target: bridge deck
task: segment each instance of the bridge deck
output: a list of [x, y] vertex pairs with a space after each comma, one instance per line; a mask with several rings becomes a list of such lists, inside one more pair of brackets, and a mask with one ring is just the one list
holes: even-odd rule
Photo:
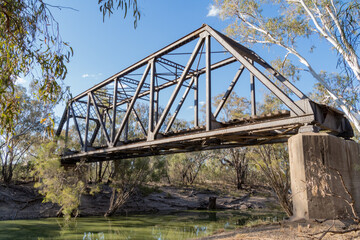
[[145, 138], [119, 142], [116, 146], [110, 148], [106, 146], [89, 149], [87, 152], [67, 152], [62, 157], [63, 163], [73, 163], [82, 160], [87, 162], [112, 160], [130, 158], [186, 152], [243, 146], [266, 144], [285, 141], [292, 135], [296, 134], [301, 126], [312, 123], [314, 119], [313, 115], [306, 115], [299, 117], [291, 117], [289, 111], [285, 110], [258, 116], [230, 120], [232, 121], [218, 123], [219, 127], [210, 131], [206, 131], [204, 126], [196, 128], [184, 129], [168, 133], [165, 135], [161, 134], [156, 140], [148, 141]]

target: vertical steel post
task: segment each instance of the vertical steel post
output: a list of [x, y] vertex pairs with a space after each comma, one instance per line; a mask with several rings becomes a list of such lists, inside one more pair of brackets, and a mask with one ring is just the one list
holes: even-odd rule
[[70, 106], [71, 109], [74, 122], [74, 124], [79, 136], [80, 142], [82, 149], [84, 146], [84, 145], [80, 131], [79, 126], [77, 122], [77, 121], [76, 117], [75, 112], [72, 106], [72, 102]]
[[[128, 139], [128, 127], [129, 119], [127, 119], [125, 124], [124, 131], [125, 131], [124, 136], [124, 141], [127, 141]], [[127, 104], [127, 109], [129, 109], [130, 105], [129, 101]]]
[[66, 120], [65, 135], [65, 147], [66, 149], [66, 144], [68, 140], [69, 134], [69, 130], [70, 114], [70, 107], [68, 102], [67, 107], [67, 111]]
[[84, 142], [84, 146], [83, 148], [84, 152], [87, 152], [88, 144], [88, 137], [89, 125], [90, 109], [90, 104], [91, 98], [90, 100], [90, 96], [88, 93], [87, 107], [85, 125], [85, 133]]
[[154, 94], [155, 76], [155, 63], [154, 58], [151, 63], [151, 67], [150, 86], [150, 90], [149, 103], [149, 107], [148, 132], [148, 139], [154, 139], [155, 136], [153, 136], [154, 126]]
[[[101, 117], [103, 124], [105, 127], [106, 129], [106, 118], [107, 120], [106, 115], [106, 111], [105, 109], [101, 115]], [[105, 131], [107, 130], [103, 131], [105, 130], [102, 131], [104, 142], [106, 142], [106, 135]]]
[[181, 75], [180, 79], [179, 79], [175, 88], [163, 112], [162, 113], [160, 118], [154, 130], [154, 135], [156, 135], [159, 131], [161, 127], [165, 120], [166, 116], [167, 116], [174, 101], [177, 96], [178, 93], [183, 85], [184, 80], [190, 69], [204, 41], [204, 37], [200, 36], [200, 38], [197, 43], [190, 57], [186, 66]]
[[114, 140], [116, 132], [116, 114], [117, 98], [118, 84], [118, 80], [116, 77], [114, 81], [114, 85], [113, 102], [113, 113], [112, 120], [111, 137], [111, 142], [114, 142]]
[[159, 107], [159, 90], [155, 91], [155, 118], [154, 116], [155, 120], [155, 125], [156, 125], [158, 121]]
[[105, 136], [106, 138], [107, 144], [109, 147], [111, 142], [110, 137], [106, 128], [106, 110], [102, 110], [104, 111], [101, 113], [100, 112], [96, 101], [93, 93], [91, 92], [89, 92], [89, 94], [93, 103], [94, 109], [100, 123], [100, 125]]
[[211, 124], [211, 114], [212, 116], [211, 107], [211, 51], [211, 40], [210, 35], [207, 35], [206, 38], [206, 131], [208, 131], [212, 129]]
[[194, 77], [194, 127], [198, 127], [199, 126], [198, 115], [198, 75], [197, 75], [195, 76]]
[[[255, 90], [255, 77], [250, 71], [250, 82], [251, 98], [251, 112], [252, 116], [255, 116], [256, 114], [256, 107]], [[253, 61], [251, 59], [251, 64], [254, 65]]]
[[67, 106], [67, 118], [66, 123], [65, 138], [65, 149], [67, 148], [68, 138], [69, 129], [70, 113], [70, 105], [68, 104], [70, 104], [68, 101]]

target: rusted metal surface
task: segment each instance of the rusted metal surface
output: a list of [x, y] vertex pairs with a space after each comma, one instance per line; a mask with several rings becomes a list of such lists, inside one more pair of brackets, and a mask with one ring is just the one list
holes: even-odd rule
[[[64, 134], [69, 137], [70, 120], [81, 146], [81, 152], [68, 151], [61, 157], [64, 164], [82, 160], [89, 161], [101, 161], [193, 151], [283, 142], [298, 132], [300, 127], [303, 131], [315, 129], [348, 138], [354, 136], [349, 122], [340, 111], [323, 105], [316, 104], [254, 52], [206, 25], [202, 27], [87, 90], [69, 101], [60, 122], [56, 135]], [[235, 86], [241, 84], [250, 89], [251, 116], [222, 122], [219, 117]], [[256, 115], [255, 81], [259, 81], [289, 109], [261, 115]], [[212, 113], [213, 100], [211, 94], [215, 79], [211, 72], [231, 64], [238, 64], [232, 80], [217, 106], [216, 110]], [[187, 98], [192, 98], [194, 108], [192, 126], [181, 130], [174, 127], [176, 120], [182, 117], [180, 111]], [[205, 94], [205, 115], [202, 123], [199, 114], [199, 92], [203, 87]], [[187, 55], [175, 59], [178, 49], [191, 45], [193, 50]], [[225, 49], [223, 57], [213, 57], [213, 42]], [[238, 81], [244, 71], [249, 71], [250, 81], [245, 82]], [[276, 78], [283, 88], [274, 82]], [[317, 126], [312, 128], [303, 126]], [[292, 96], [297, 96], [295, 101]], [[168, 91], [167, 95], [162, 93]]]

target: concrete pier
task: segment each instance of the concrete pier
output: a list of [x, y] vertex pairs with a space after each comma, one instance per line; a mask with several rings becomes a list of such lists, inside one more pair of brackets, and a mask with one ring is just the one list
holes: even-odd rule
[[[346, 192], [349, 192], [355, 201], [355, 209], [360, 213], [360, 146], [358, 143], [324, 133], [301, 133], [292, 137], [288, 140], [290, 167], [291, 184], [293, 204], [294, 219], [298, 219], [302, 218], [309, 219], [325, 219], [344, 218], [351, 217], [353, 214], [349, 205], [345, 200], [351, 201], [350, 195]], [[344, 183], [342, 185], [342, 178]]]

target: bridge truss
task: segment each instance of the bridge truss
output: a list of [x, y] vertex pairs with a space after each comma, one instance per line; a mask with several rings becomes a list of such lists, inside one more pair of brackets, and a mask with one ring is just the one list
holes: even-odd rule
[[[313, 102], [289, 81], [254, 52], [205, 24], [202, 27], [147, 57], [69, 100], [55, 135], [64, 134], [67, 140], [71, 121], [81, 147], [81, 151], [66, 151], [62, 157], [63, 163], [71, 163], [83, 160], [90, 162], [111, 160], [203, 150], [283, 142], [300, 131], [327, 131], [338, 136], [348, 138], [353, 136], [353, 131], [348, 121], [341, 112], [333, 108]], [[248, 86], [251, 106], [251, 112], [248, 117], [220, 120], [221, 112], [231, 95], [241, 76], [246, 76], [245, 71], [250, 77], [248, 83], [241, 82], [241, 86]], [[279, 99], [286, 109], [258, 116], [255, 95], [255, 79]], [[226, 83], [223, 75], [218, 76], [214, 72], [231, 65], [236, 67], [229, 68], [233, 73], [233, 77], [217, 104], [216, 109], [211, 107], [215, 104], [212, 86], [218, 86], [219, 81]], [[185, 101], [191, 102], [192, 116], [182, 110]], [[184, 125], [180, 118], [191, 119], [190, 124]], [[222, 51], [214, 51], [213, 44], [220, 46]], [[205, 98], [204, 105], [199, 99], [199, 94]]]

